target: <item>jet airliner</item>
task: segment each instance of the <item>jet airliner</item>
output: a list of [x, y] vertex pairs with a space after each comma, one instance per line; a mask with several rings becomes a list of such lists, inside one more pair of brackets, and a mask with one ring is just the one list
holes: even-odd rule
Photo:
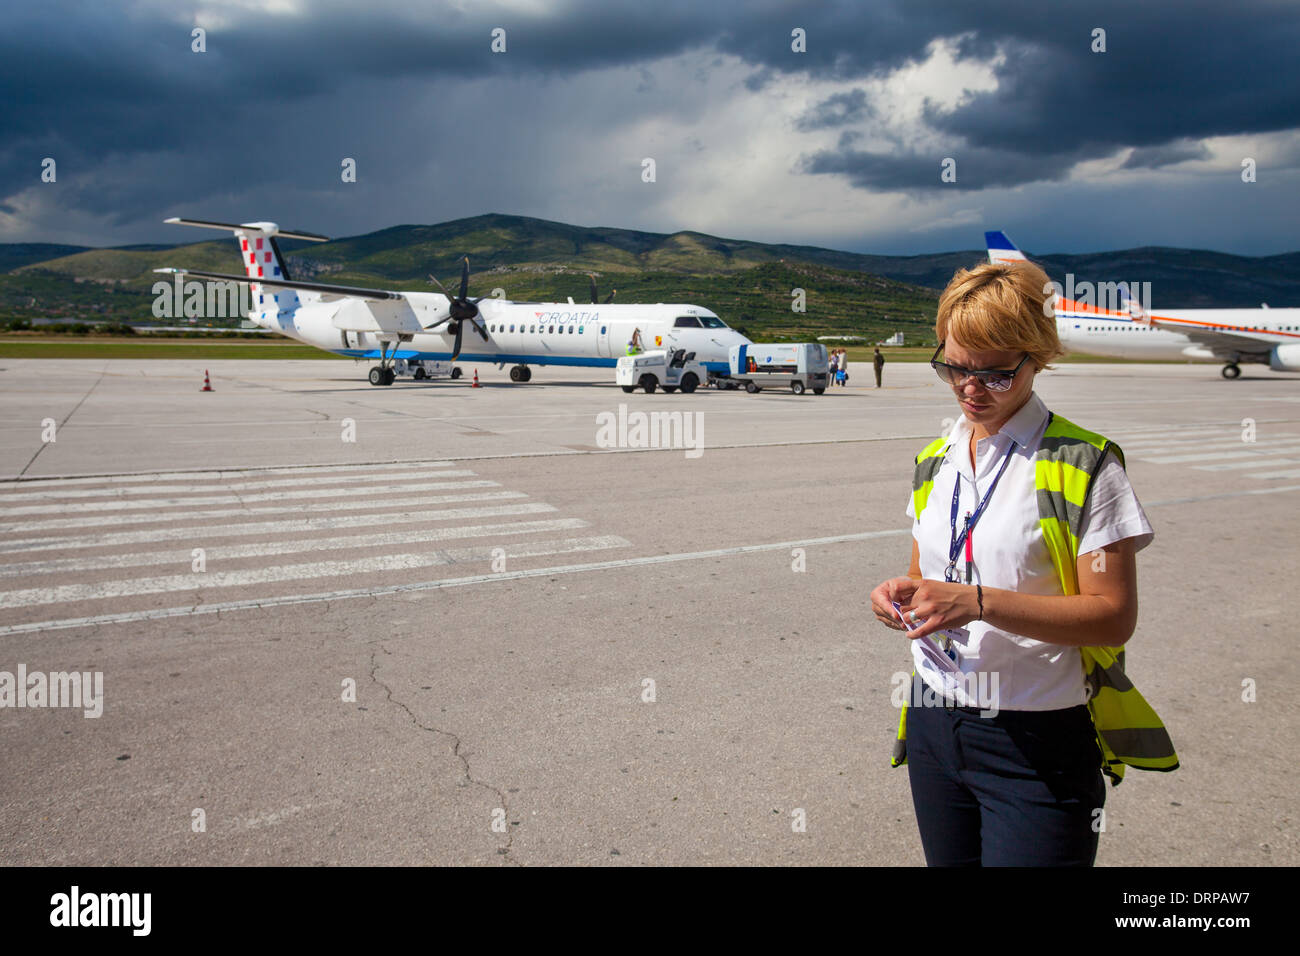
[[[1101, 301], [1083, 301], [1058, 295], [1055, 306], [1058, 335], [1063, 345], [1093, 354], [1136, 359], [1187, 359], [1223, 362], [1222, 377], [1233, 380], [1241, 375], [1240, 364], [1267, 364], [1273, 371], [1300, 371], [1300, 308], [1213, 309], [1163, 310], [1153, 313], [1134, 298], [1128, 297], [1127, 308], [1105, 308]], [[989, 260], [994, 263], [1024, 261], [1026, 257], [1001, 231], [985, 232]]]

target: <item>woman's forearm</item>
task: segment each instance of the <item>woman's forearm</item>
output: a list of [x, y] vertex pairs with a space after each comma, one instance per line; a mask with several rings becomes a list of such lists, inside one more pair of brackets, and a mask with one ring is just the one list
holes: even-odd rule
[[1052, 644], [1071, 646], [1103, 645], [1116, 646], [1124, 644], [1132, 634], [1136, 623], [1137, 607], [1128, 607], [1129, 601], [1119, 606], [1101, 595], [1075, 595], [1067, 596], [1037, 595], [985, 587], [983, 591], [984, 621], [1004, 631]]

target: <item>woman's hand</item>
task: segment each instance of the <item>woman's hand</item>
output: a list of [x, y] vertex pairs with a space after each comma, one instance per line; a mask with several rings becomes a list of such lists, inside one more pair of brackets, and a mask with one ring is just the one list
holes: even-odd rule
[[907, 633], [912, 640], [942, 630], [960, 627], [978, 618], [980, 614], [976, 588], [972, 585], [931, 580], [922, 580], [913, 590], [909, 603], [901, 602], [903, 614], [911, 621], [910, 612], [914, 611], [918, 626]]
[[905, 576], [888, 579], [871, 592], [871, 603], [873, 612], [879, 621], [887, 626], [897, 630], [905, 630], [893, 608], [892, 602], [903, 604], [911, 599], [920, 582], [910, 577]]

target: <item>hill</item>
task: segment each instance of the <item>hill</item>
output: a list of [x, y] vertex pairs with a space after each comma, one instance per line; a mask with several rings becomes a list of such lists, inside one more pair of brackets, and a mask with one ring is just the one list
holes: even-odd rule
[[[426, 275], [436, 273], [446, 285], [457, 276], [462, 255], [471, 258], [471, 295], [489, 294], [496, 287], [515, 300], [588, 300], [588, 273], [596, 273], [602, 294], [617, 287], [619, 301], [690, 301], [711, 308], [731, 323], [763, 335], [859, 334], [879, 338], [898, 330], [930, 335], [937, 293], [957, 269], [983, 261], [982, 249], [903, 257], [858, 254], [810, 246], [760, 243], [685, 231], [669, 235], [606, 227], [585, 227], [526, 217], [490, 214], [433, 225], [402, 225], [322, 244], [282, 241], [290, 272], [298, 278], [416, 290], [431, 288]], [[239, 262], [233, 241], [225, 238], [175, 246], [135, 246], [105, 249], [35, 244], [0, 246], [0, 318], [68, 316], [138, 321], [150, 318], [155, 267], [170, 266], [238, 273]], [[1155, 247], [1084, 255], [1028, 253], [1056, 280], [1150, 281], [1155, 308], [1300, 305], [1300, 253], [1252, 258], [1207, 251]], [[791, 291], [806, 289], [807, 312], [791, 311]]]

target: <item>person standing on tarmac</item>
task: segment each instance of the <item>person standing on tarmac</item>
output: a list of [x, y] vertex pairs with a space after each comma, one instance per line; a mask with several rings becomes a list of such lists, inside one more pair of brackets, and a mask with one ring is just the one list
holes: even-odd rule
[[879, 347], [876, 346], [873, 359], [874, 371], [877, 389], [881, 387], [882, 373], [883, 366], [885, 363], [885, 359], [883, 355], [880, 351]]
[[907, 513], [915, 520], [908, 576], [886, 579], [870, 593], [872, 611], [883, 625], [906, 634], [914, 666], [909, 699], [900, 716], [892, 766], [906, 765], [925, 861], [932, 866], [1092, 866], [1097, 851], [1106, 775], [1117, 786], [1127, 767], [1163, 771], [1178, 769], [1177, 755], [1162, 722], [1124, 673], [1124, 652], [1138, 620], [1137, 554], [1154, 536], [1127, 476], [1122, 452], [1113, 442], [1050, 411], [1034, 391], [1034, 376], [1062, 353], [1044, 272], [1030, 262], [960, 269], [939, 298], [936, 327], [939, 346], [930, 363], [963, 412], [947, 435], [930, 443], [916, 456]]
[[848, 378], [847, 368], [848, 364], [847, 353], [846, 349], [839, 349], [839, 359], [837, 375], [837, 381], [840, 386], [845, 386]]

